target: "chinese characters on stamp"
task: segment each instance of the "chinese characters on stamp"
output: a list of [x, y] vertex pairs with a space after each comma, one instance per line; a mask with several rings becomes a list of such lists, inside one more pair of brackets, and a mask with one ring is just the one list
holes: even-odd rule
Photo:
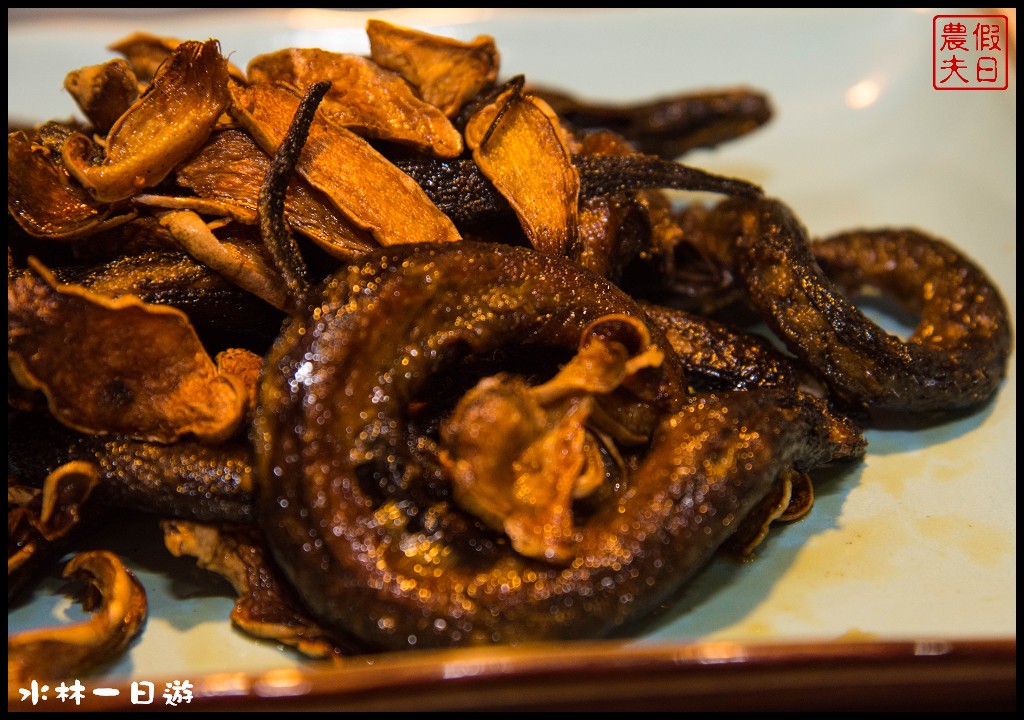
[[933, 87], [938, 90], [1003, 90], [1008, 88], [1009, 70], [1008, 41], [1008, 18], [1003, 15], [936, 15], [933, 19]]

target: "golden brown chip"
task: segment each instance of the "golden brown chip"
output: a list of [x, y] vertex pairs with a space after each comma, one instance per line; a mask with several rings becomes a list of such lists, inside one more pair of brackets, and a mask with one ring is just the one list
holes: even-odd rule
[[578, 231], [579, 174], [574, 166], [557, 118], [546, 103], [512, 88], [475, 113], [466, 126], [466, 140], [480, 169], [512, 206], [528, 239], [536, 250], [550, 255], [564, 256], [568, 247], [574, 242]]
[[645, 368], [660, 366], [664, 358], [639, 320], [611, 314], [595, 321], [584, 332], [578, 353], [548, 382], [532, 387], [520, 378], [505, 376], [487, 377], [460, 400], [450, 418], [442, 424], [440, 461], [453, 482], [453, 496], [457, 503], [493, 528], [504, 532], [518, 554], [561, 563], [574, 556], [574, 531], [572, 501], [593, 492], [604, 479], [603, 462], [596, 448], [599, 441], [611, 444], [610, 436], [592, 437], [586, 428], [598, 398], [617, 389]]
[[124, 56], [139, 81], [145, 83], [151, 82], [156, 75], [160, 67], [181, 43], [177, 38], [158, 36], [143, 32], [135, 32], [108, 46], [109, 50], [119, 53]]
[[248, 402], [248, 407], [251, 412], [256, 408], [259, 379], [264, 365], [264, 358], [244, 348], [230, 348], [217, 354], [214, 359], [220, 373], [233, 375], [241, 380]]
[[103, 134], [107, 133], [116, 122], [139, 98], [138, 82], [125, 59], [115, 59], [103, 64], [85, 67], [71, 72], [65, 77], [64, 86], [91, 123], [96, 131]]
[[10, 585], [12, 573], [23, 567], [35, 556], [41, 552], [43, 544], [65, 537], [79, 523], [82, 507], [99, 481], [99, 470], [95, 465], [82, 461], [73, 461], [59, 467], [45, 478], [42, 489], [25, 489], [9, 486], [8, 537], [8, 576]]
[[409, 85], [397, 74], [357, 55], [330, 52], [311, 48], [291, 48], [253, 58], [247, 69], [250, 83], [284, 84], [304, 93], [315, 82], [328, 81], [332, 83], [320, 106], [321, 111], [334, 122], [362, 136], [392, 141], [411, 146], [423, 152], [445, 158], [457, 157], [463, 150], [462, 136], [443, 113], [437, 107], [416, 97]]
[[[433, 204], [419, 185], [380, 154], [365, 140], [328, 120], [318, 111], [297, 167], [298, 171], [311, 185], [324, 193], [341, 213], [356, 225], [369, 231], [382, 246], [419, 242], [450, 242], [462, 239], [452, 221]], [[232, 86], [232, 115], [256, 140], [266, 152], [274, 154], [285, 137], [300, 100], [284, 88], [261, 84], [245, 88]]]
[[182, 249], [198, 261], [216, 271], [239, 286], [279, 309], [284, 309], [288, 304], [288, 291], [280, 275], [268, 261], [256, 252], [246, 252], [245, 247], [221, 242], [198, 214], [189, 210], [173, 210], [161, 216], [161, 224], [169, 230]]
[[44, 392], [53, 415], [66, 425], [89, 433], [117, 433], [159, 442], [172, 442], [189, 433], [204, 441], [218, 442], [232, 435], [242, 420], [246, 392], [232, 375], [219, 375], [184, 313], [170, 307], [149, 305], [132, 296], [110, 298], [73, 285], [58, 286], [51, 273], [34, 261], [33, 272], [9, 280], [8, 293], [9, 368], [21, 385]]
[[97, 550], [76, 555], [65, 567], [64, 575], [89, 584], [82, 605], [86, 610], [95, 611], [87, 620], [66, 626], [23, 631], [8, 637], [8, 693], [29, 681], [68, 679], [120, 654], [144, 627], [147, 614], [147, 603], [144, 589], [131, 571], [112, 553]]
[[58, 240], [74, 240], [124, 223], [134, 218], [136, 213], [128, 208], [113, 212], [111, 207], [97, 202], [68, 177], [46, 149], [31, 142], [24, 132], [16, 131], [8, 135], [8, 201], [9, 213], [24, 231], [33, 236]]
[[[203, 198], [216, 199], [252, 214], [251, 224], [255, 224], [260, 188], [270, 168], [270, 159], [248, 134], [239, 130], [227, 130], [214, 133], [206, 145], [176, 171], [177, 182]], [[308, 237], [333, 257], [343, 260], [350, 260], [378, 246], [370, 234], [347, 220], [321, 192], [313, 188], [297, 175], [290, 182], [286, 199], [285, 218], [292, 228]], [[193, 203], [192, 207], [199, 212], [209, 212]], [[187, 207], [187, 200], [182, 200], [179, 207]]]
[[367, 24], [372, 59], [378, 64], [399, 73], [418, 91], [421, 98], [439, 108], [449, 117], [456, 115], [465, 103], [475, 97], [497, 78], [500, 63], [499, 54], [494, 41], [490, 36], [482, 35], [468, 43], [399, 26], [372, 18]]
[[72, 135], [65, 141], [62, 156], [69, 173], [97, 199], [110, 202], [125, 199], [162, 181], [175, 166], [201, 147], [230, 103], [227, 66], [216, 40], [204, 42], [186, 42], [179, 45], [160, 69], [147, 93], [121, 117], [108, 134], [103, 162], [94, 166], [91, 159], [94, 149], [91, 139], [81, 134]]
[[799, 472], [794, 470], [787, 475], [791, 486], [791, 497], [786, 509], [777, 519], [782, 522], [791, 522], [804, 518], [812, 509], [814, 502], [814, 492], [813, 483], [809, 475], [805, 472]]
[[167, 548], [175, 557], [194, 556], [199, 567], [221, 575], [230, 583], [239, 597], [231, 613], [231, 620], [241, 630], [256, 637], [273, 640], [294, 648], [307, 656], [321, 658], [339, 658], [346, 653], [341, 644], [306, 614], [293, 590], [273, 563], [260, 533], [252, 527], [219, 526], [179, 520], [168, 520], [161, 523]]

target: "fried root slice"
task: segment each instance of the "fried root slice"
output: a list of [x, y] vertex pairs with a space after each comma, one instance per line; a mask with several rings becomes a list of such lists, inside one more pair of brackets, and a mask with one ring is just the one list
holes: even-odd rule
[[[566, 562], [575, 556], [572, 501], [590, 494], [604, 480], [604, 467], [596, 452], [599, 439], [587, 432], [597, 398], [632, 380], [642, 369], [660, 365], [664, 356], [651, 341], [646, 327], [636, 319], [615, 314], [595, 321], [583, 334], [577, 355], [548, 382], [532, 387], [521, 379], [508, 376], [487, 377], [459, 401], [454, 413], [443, 425], [441, 463], [452, 479], [455, 501], [493, 528], [505, 532], [518, 554], [552, 562]], [[606, 425], [615, 422], [611, 415], [600, 416]]]
[[68, 73], [64, 81], [64, 87], [72, 96], [76, 103], [98, 132], [105, 134], [113, 127], [116, 122], [139, 98], [139, 89], [137, 79], [125, 60], [119, 58], [99, 65], [89, 66]]
[[158, 36], [143, 32], [135, 32], [110, 45], [108, 49], [123, 55], [130, 67], [140, 82], [148, 83], [155, 77], [159, 69], [171, 54], [182, 42], [176, 38]]
[[243, 289], [264, 300], [275, 308], [283, 310], [287, 307], [288, 290], [278, 272], [257, 254], [244, 252], [241, 246], [221, 242], [202, 218], [197, 213], [190, 210], [173, 210], [162, 215], [160, 223], [169, 230], [182, 249], [198, 261], [217, 271]]
[[[260, 188], [271, 167], [271, 160], [249, 135], [239, 130], [232, 129], [215, 133], [204, 147], [176, 171], [177, 182], [202, 197], [223, 202], [252, 215], [249, 223], [255, 225]], [[320, 193], [299, 177], [292, 177], [287, 190], [285, 218], [290, 227], [308, 237], [329, 254], [341, 260], [350, 260], [376, 247], [371, 235], [349, 221]]]
[[27, 630], [8, 637], [8, 687], [10, 691], [31, 680], [71, 678], [119, 655], [142, 630], [147, 616], [147, 603], [144, 589], [134, 575], [115, 554], [98, 550], [78, 554], [65, 566], [64, 577], [81, 581], [88, 585], [81, 606], [94, 613], [87, 620], [68, 626]]
[[460, 155], [464, 149], [462, 136], [445, 114], [433, 105], [418, 98], [401, 76], [361, 56], [309, 48], [291, 48], [253, 58], [247, 69], [250, 83], [281, 84], [304, 92], [316, 82], [327, 81], [332, 83], [321, 105], [321, 111], [334, 122], [362, 136], [396, 142], [438, 157], [451, 158]]
[[32, 142], [23, 131], [8, 134], [8, 202], [9, 214], [25, 232], [33, 236], [59, 240], [72, 240], [90, 235], [124, 223], [135, 217], [136, 213], [130, 210], [115, 212], [110, 207], [98, 202], [68, 177], [45, 148]]
[[578, 209], [580, 190], [580, 176], [572, 161], [567, 143], [555, 114], [542, 100], [524, 94], [514, 85], [472, 116], [465, 130], [467, 145], [473, 150], [473, 158], [480, 169], [512, 206], [532, 247], [548, 255], [563, 256], [578, 234]]
[[[379, 153], [364, 139], [328, 120], [322, 113], [317, 112], [296, 169], [303, 178], [326, 195], [340, 212], [359, 227], [370, 232], [378, 243], [384, 246], [414, 242], [450, 242], [462, 239], [452, 221], [437, 208], [415, 181], [396, 167]], [[300, 102], [299, 98], [284, 88], [261, 84], [245, 88], [232, 86], [232, 117], [250, 133], [267, 153], [274, 155], [283, 141]], [[390, 202], [382, 203], [380, 198], [388, 198]]]
[[146, 94], [118, 120], [107, 137], [104, 158], [100, 164], [93, 164], [92, 159], [95, 149], [91, 139], [80, 133], [72, 135], [65, 142], [61, 153], [68, 172], [98, 200], [109, 202], [126, 199], [161, 182], [175, 166], [201, 147], [230, 103], [227, 66], [216, 40], [204, 42], [184, 42], [176, 48], [157, 74]]
[[53, 415], [66, 425], [88, 433], [118, 433], [156, 442], [173, 442], [190, 432], [203, 442], [219, 442], [233, 434], [241, 422], [245, 407], [245, 391], [237, 377], [219, 374], [185, 314], [171, 307], [148, 305], [131, 295], [113, 299], [70, 284], [59, 286], [50, 272], [37, 262], [31, 261], [33, 271], [8, 280], [9, 368], [20, 385], [44, 392]]
[[9, 477], [8, 496], [8, 591], [9, 600], [25, 583], [27, 578], [40, 563], [54, 552], [79, 524], [82, 508], [91, 495], [99, 480], [99, 470], [95, 465], [84, 461], [72, 461], [61, 466], [48, 474], [41, 489], [12, 485]]
[[439, 108], [449, 117], [454, 117], [464, 105], [496, 80], [500, 62], [500, 57], [493, 38], [483, 34], [468, 43], [396, 25], [377, 19], [370, 19], [367, 24], [371, 56], [378, 65], [396, 71], [417, 90], [421, 98]]
[[175, 557], [191, 556], [196, 558], [198, 566], [222, 576], [230, 583], [239, 597], [231, 613], [231, 620], [241, 631], [258, 638], [272, 640], [294, 648], [304, 655], [317, 658], [338, 658], [351, 653], [346, 646], [321, 627], [306, 614], [292, 589], [274, 565], [259, 532], [253, 528], [224, 525], [212, 525], [178, 520], [161, 522], [167, 548]]

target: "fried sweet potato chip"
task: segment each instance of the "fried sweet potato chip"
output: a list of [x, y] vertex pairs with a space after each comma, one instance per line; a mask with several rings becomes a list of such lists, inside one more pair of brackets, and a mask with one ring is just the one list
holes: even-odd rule
[[106, 551], [96, 550], [76, 555], [65, 567], [64, 576], [87, 583], [87, 590], [82, 603], [85, 610], [96, 611], [87, 620], [67, 626], [27, 630], [8, 637], [8, 693], [31, 680], [70, 679], [100, 663], [115, 657], [126, 648], [144, 627], [148, 611], [145, 591], [135, 576], [116, 555]]
[[271, 264], [255, 252], [246, 252], [244, 247], [221, 242], [201, 217], [191, 210], [173, 210], [161, 216], [161, 224], [168, 228], [175, 239], [185, 251], [198, 261], [220, 273], [225, 277], [278, 309], [284, 309], [288, 303], [288, 291], [281, 277], [274, 269]]
[[98, 133], [107, 133], [121, 116], [139, 99], [139, 82], [126, 61], [122, 59], [115, 59], [106, 63], [82, 68], [71, 72], [65, 77], [64, 86]]
[[480, 169], [512, 206], [527, 237], [536, 250], [550, 255], [563, 256], [577, 237], [580, 180], [556, 116], [543, 101], [511, 88], [474, 114], [465, 128], [466, 140]]
[[8, 134], [8, 201], [9, 213], [24, 231], [33, 236], [58, 240], [75, 240], [127, 222], [137, 215], [129, 209], [115, 211], [109, 206], [95, 201], [79, 186], [71, 180], [45, 147], [33, 143], [23, 131], [16, 131]]
[[12, 574], [26, 567], [29, 562], [43, 553], [44, 546], [66, 536], [79, 522], [82, 507], [99, 481], [99, 472], [95, 465], [82, 461], [73, 461], [59, 467], [45, 478], [42, 489], [12, 487], [9, 483], [8, 500], [8, 579], [9, 591], [12, 584]]
[[158, 184], [180, 163], [201, 147], [230, 103], [227, 66], [216, 40], [201, 43], [190, 41], [179, 44], [161, 67], [147, 93], [120, 118], [108, 134], [104, 160], [96, 166], [91, 160], [94, 150], [92, 140], [83, 134], [71, 135], [64, 144], [62, 156], [69, 173], [98, 200], [111, 202], [128, 198], [145, 188]]
[[167, 549], [176, 557], [191, 556], [196, 558], [199, 567], [221, 575], [230, 583], [239, 597], [231, 613], [231, 620], [240, 629], [253, 636], [272, 640], [294, 648], [305, 655], [318, 658], [340, 658], [347, 653], [334, 637], [306, 614], [294, 591], [274, 564], [261, 534], [255, 528], [206, 524], [181, 520], [166, 520], [161, 523]]
[[321, 111], [334, 122], [362, 136], [392, 141], [411, 146], [422, 152], [445, 158], [457, 157], [463, 150], [462, 136], [445, 115], [435, 106], [418, 98], [401, 76], [363, 57], [318, 49], [290, 48], [254, 58], [246, 68], [250, 83], [283, 84], [304, 92], [316, 82], [329, 81], [333, 84], [320, 105]]
[[493, 38], [482, 34], [468, 43], [399, 26], [376, 19], [370, 19], [367, 24], [372, 59], [380, 66], [396, 71], [417, 89], [421, 98], [439, 108], [449, 117], [455, 116], [466, 102], [477, 96], [481, 90], [493, 83], [497, 77], [500, 63], [500, 57]]
[[[461, 236], [450, 219], [433, 204], [419, 185], [380, 154], [364, 139], [337, 125], [318, 112], [313, 122], [297, 168], [304, 179], [326, 195], [340, 212], [356, 225], [369, 231], [380, 244], [384, 246], [417, 242], [447, 242], [460, 240]], [[249, 132], [266, 152], [274, 154], [286, 135], [300, 99], [282, 87], [260, 84], [245, 88], [232, 85], [232, 117]]]
[[[234, 129], [216, 132], [205, 146], [176, 171], [177, 182], [202, 198], [215, 199], [243, 209], [252, 215], [251, 224], [255, 224], [260, 188], [270, 168], [270, 159], [248, 134]], [[294, 177], [289, 184], [284, 217], [293, 229], [307, 236], [330, 255], [341, 260], [351, 260], [377, 246], [370, 234], [347, 220], [321, 192], [313, 188], [300, 177]]]
[[182, 42], [176, 38], [159, 36], [143, 32], [135, 32], [108, 46], [109, 50], [120, 53], [126, 60], [140, 82], [147, 83], [152, 81], [160, 67]]
[[34, 272], [9, 279], [8, 294], [9, 368], [20, 385], [43, 391], [54, 416], [66, 425], [90, 433], [117, 433], [159, 442], [172, 442], [189, 433], [206, 442], [218, 442], [230, 436], [239, 427], [245, 407], [245, 391], [237, 377], [219, 374], [184, 313], [170, 307], [149, 305], [132, 296], [110, 298], [73, 285], [58, 286], [51, 273], [36, 262], [31, 263]]
[[487, 377], [460, 399], [451, 417], [442, 424], [440, 462], [453, 481], [453, 496], [457, 503], [495, 529], [505, 532], [518, 554], [554, 562], [563, 562], [574, 556], [573, 500], [591, 494], [604, 480], [604, 466], [596, 446], [610, 440], [603, 434], [593, 435], [587, 426], [601, 397], [628, 383], [641, 370], [662, 364], [662, 352], [652, 343], [645, 327], [633, 318], [612, 315], [597, 320], [584, 332], [577, 355], [548, 382], [532, 387], [520, 378], [503, 375]]

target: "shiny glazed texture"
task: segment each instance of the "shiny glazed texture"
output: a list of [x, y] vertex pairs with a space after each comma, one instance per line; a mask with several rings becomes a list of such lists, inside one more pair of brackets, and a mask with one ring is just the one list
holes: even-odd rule
[[[949, 244], [915, 230], [854, 231], [811, 244], [800, 220], [782, 202], [772, 199], [749, 201], [730, 198], [711, 210], [704, 220], [714, 236], [735, 242], [735, 264], [750, 303], [790, 350], [843, 401], [876, 410], [899, 412], [947, 411], [971, 406], [991, 398], [1005, 375], [1011, 337], [1008, 310], [998, 290], [981, 269]], [[905, 339], [884, 330], [861, 311], [848, 295], [871, 286], [919, 318], [913, 332]]]
[[392, 649], [599, 636], [647, 612], [686, 581], [732, 533], [787, 467], [808, 468], [863, 449], [817, 402], [773, 391], [687, 397], [676, 356], [656, 328], [651, 331], [667, 357], [660, 370], [663, 419], [643, 456], [627, 461], [628, 471], [598, 492], [598, 499], [577, 516], [575, 557], [561, 565], [516, 555], [506, 539], [451, 504], [449, 484], [409, 423], [410, 408], [462, 359], [512, 349], [540, 357], [573, 349], [584, 327], [609, 312], [645, 318], [635, 303], [607, 282], [568, 263], [519, 248], [463, 243], [444, 247], [409, 246], [372, 256], [334, 277], [289, 324], [269, 356], [253, 433], [260, 522], [279, 564], [317, 618], [337, 632], [375, 648]]

